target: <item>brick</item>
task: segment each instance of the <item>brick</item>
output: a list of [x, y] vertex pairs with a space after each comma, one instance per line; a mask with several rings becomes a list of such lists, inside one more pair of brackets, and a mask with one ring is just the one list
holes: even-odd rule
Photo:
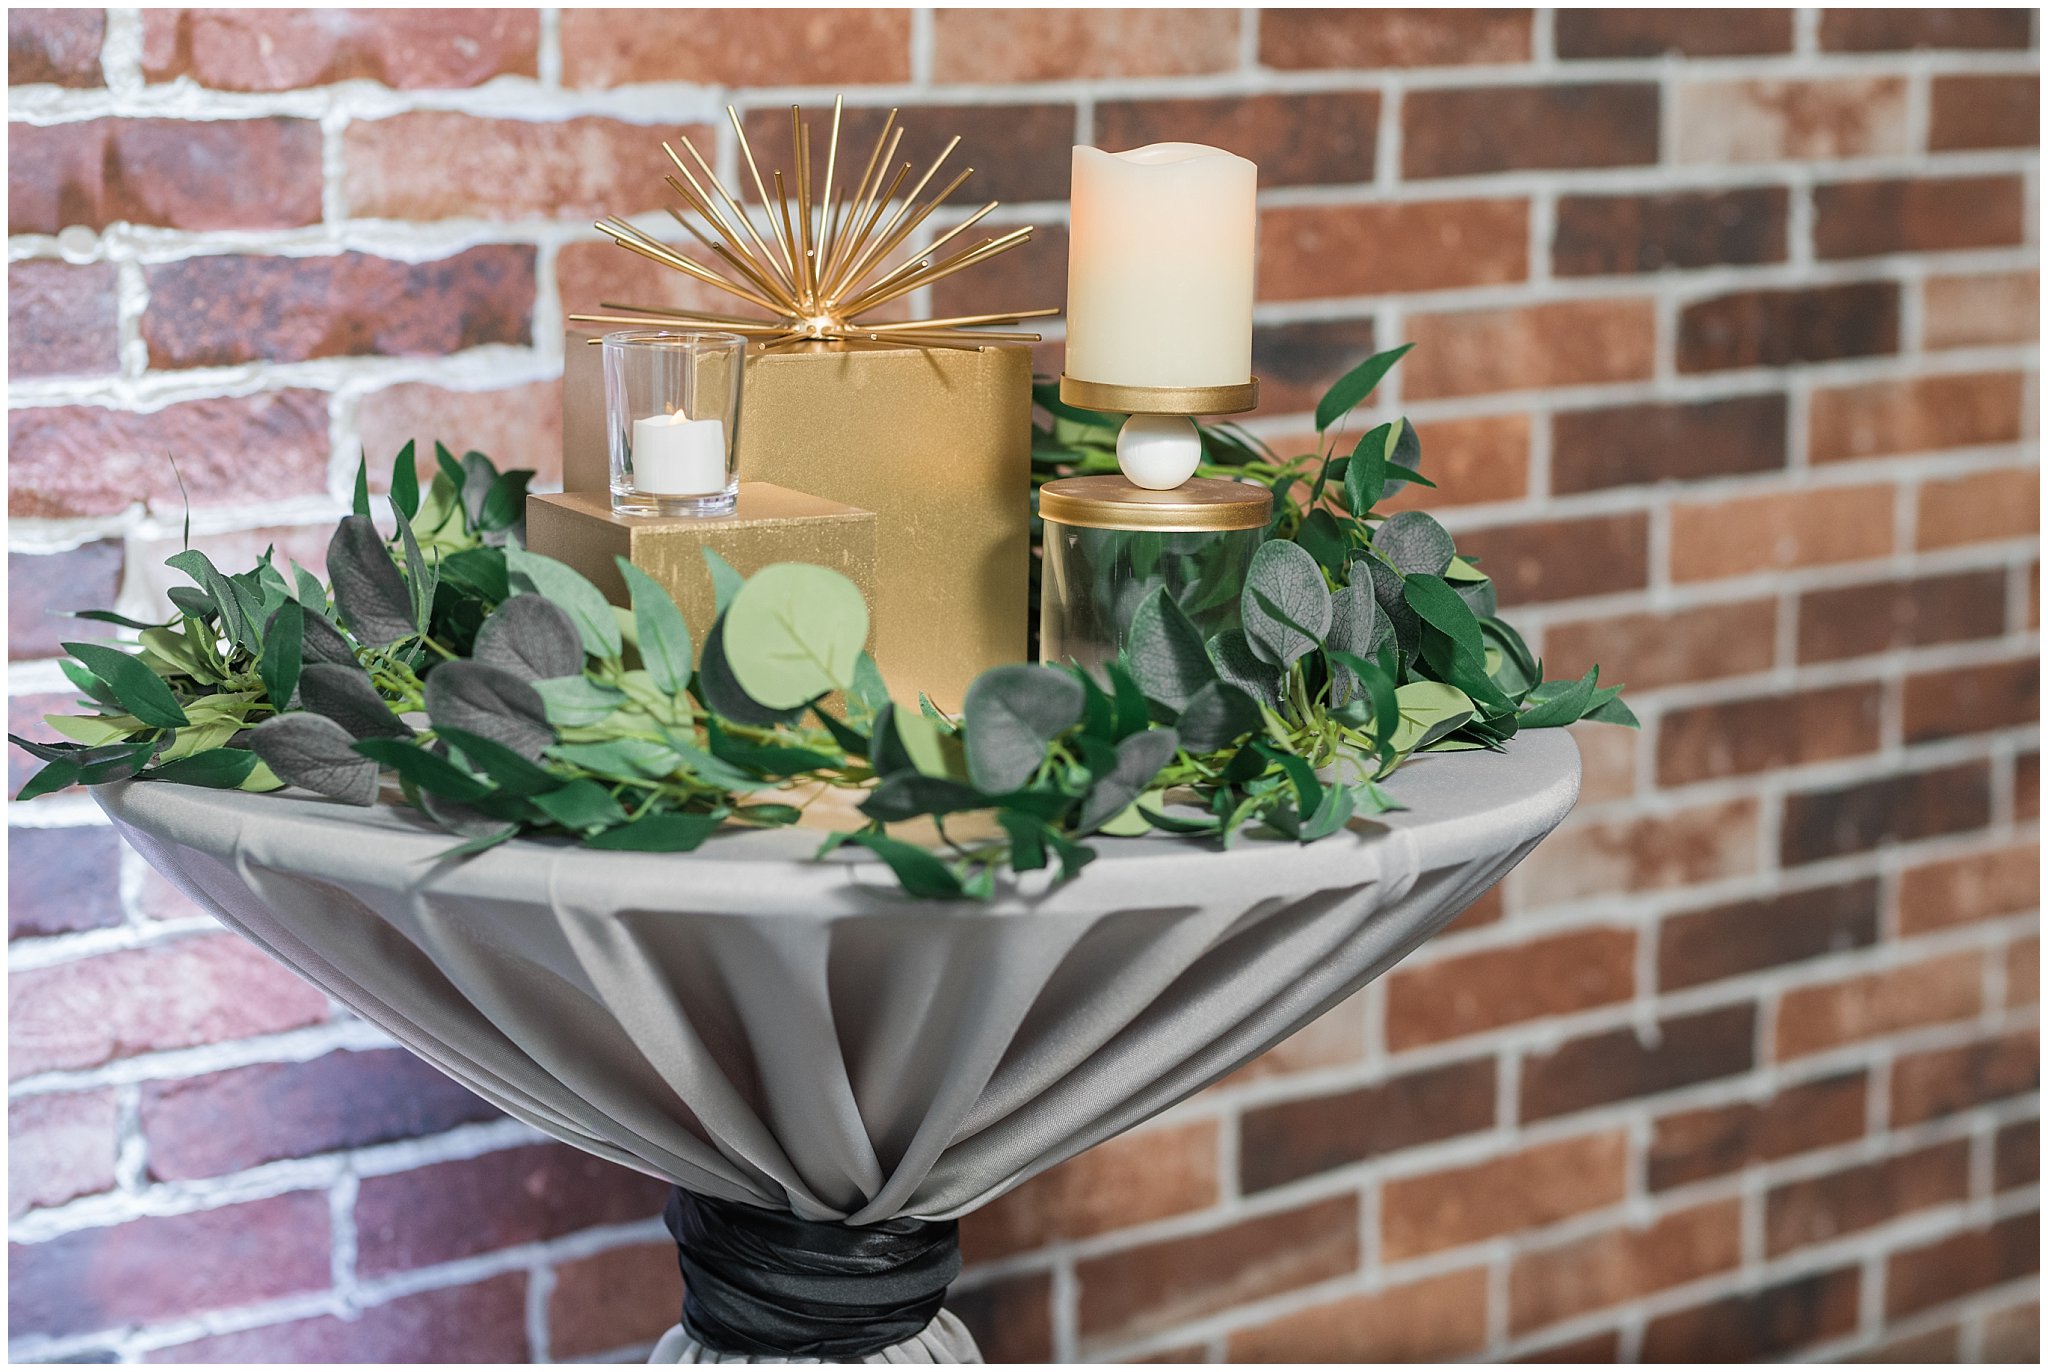
[[1885, 1224], [1916, 1211], [1967, 1198], [1969, 1190], [1969, 1142], [1959, 1139], [1818, 1176], [1799, 1179], [1771, 1188], [1765, 1199], [1765, 1252], [1774, 1257], [1797, 1248], [1824, 1243]]
[[791, 9], [774, 12], [592, 9], [564, 12], [560, 35], [564, 83], [574, 88], [602, 88], [642, 82], [678, 82], [730, 86], [849, 86], [900, 83], [910, 79], [910, 16], [906, 10]]
[[1625, 1000], [1634, 995], [1635, 934], [1630, 930], [1594, 927], [1395, 970], [1385, 981], [1387, 1046], [1395, 1051], [1491, 1030], [1533, 1019], [1566, 1015]]
[[948, 1292], [945, 1305], [967, 1325], [986, 1361], [990, 1363], [1046, 1363], [1052, 1361], [1051, 1278], [1047, 1272], [1029, 1272], [963, 1288], [957, 1286]]
[[1782, 1061], [1922, 1026], [1966, 1019], [1978, 1012], [1982, 1003], [1981, 954], [1971, 951], [1865, 973], [1822, 984], [1795, 987], [1782, 994], [1777, 1021], [1775, 1056]]
[[99, 540], [57, 553], [9, 553], [9, 658], [15, 660], [61, 656], [61, 643], [106, 638], [113, 630], [105, 624], [70, 617], [76, 611], [113, 605], [120, 590], [124, 561], [122, 544], [113, 540]]
[[2039, 1364], [2040, 1358], [2039, 1301], [2030, 1301], [1987, 1316], [1981, 1344], [1983, 1360], [1990, 1363]]
[[414, 442], [417, 464], [424, 480], [434, 473], [434, 442], [445, 442], [453, 452], [483, 451], [503, 470], [534, 469], [539, 485], [559, 484], [561, 477], [561, 383], [557, 378], [494, 390], [460, 392], [423, 382], [401, 383], [364, 394], [357, 403], [356, 426], [362, 449], [369, 454], [373, 490], [387, 487], [390, 461], [407, 441]]
[[1438, 937], [1472, 930], [1499, 923], [1505, 914], [1505, 903], [1502, 888], [1497, 884], [1491, 887], [1440, 931]]
[[1097, 1342], [1152, 1334], [1194, 1317], [1355, 1271], [1360, 1257], [1357, 1197], [1349, 1195], [1246, 1220], [1226, 1227], [1129, 1248], [1076, 1263], [1079, 1332], [1084, 1341]]
[[152, 299], [141, 328], [153, 368], [232, 366], [255, 361], [290, 362], [335, 356], [439, 356], [490, 344], [528, 344], [535, 298], [535, 248], [522, 245], [486, 245], [435, 260], [412, 264], [351, 251], [326, 257], [292, 258], [229, 254], [196, 257], [144, 268]]
[[1872, 180], [1826, 184], [1815, 187], [1814, 251], [1823, 259], [1842, 259], [1908, 252], [1937, 252], [2020, 244], [2025, 241], [2026, 194], [2020, 178], [1991, 176]]
[[1756, 871], [1758, 858], [1758, 813], [1752, 801], [1737, 801], [1565, 827], [1527, 859], [1512, 879], [1511, 893], [1520, 907], [1538, 907], [1624, 891], [1638, 891], [1704, 883]]
[[[668, 1187], [654, 1179], [559, 1144], [538, 1144], [362, 1180], [355, 1208], [359, 1273], [380, 1275], [559, 1236], [592, 1226], [645, 1220], [661, 1210]], [[517, 1206], [503, 1203], [516, 1195]]]
[[1375, 507], [1383, 511], [1492, 503], [1523, 499], [1529, 492], [1530, 417], [1520, 413], [1431, 420], [1427, 426], [1425, 465], [1436, 489], [1407, 485]]
[[[1058, 225], [1037, 225], [1029, 239], [968, 271], [958, 272], [933, 284], [928, 317], [951, 317], [1038, 308], [1058, 308], [1065, 299], [1068, 246], [1067, 229]], [[887, 304], [867, 318], [909, 317], [908, 298]], [[981, 221], [980, 230], [991, 238], [1025, 224], [991, 219]], [[1058, 369], [1039, 364], [1035, 368], [1042, 375], [1056, 374]], [[892, 269], [897, 253], [882, 270]]]
[[1823, 10], [1820, 32], [1821, 47], [1828, 51], [1900, 51], [1918, 48], [1994, 49], [2025, 49], [2032, 43], [2028, 11], [1961, 7], [1918, 10]]
[[[1064, 201], [1068, 195], [1077, 124], [1073, 105], [1049, 101], [1012, 104], [976, 103], [920, 105], [899, 117], [896, 125], [904, 130], [896, 161], [913, 165], [913, 178], [922, 174], [955, 135], [962, 141], [940, 175], [948, 179], [970, 165], [976, 171], [957, 194], [962, 203]], [[759, 157], [772, 164], [787, 162], [790, 142], [788, 103], [743, 112], [744, 125]], [[842, 158], [859, 157], [848, 177], [855, 176], [873, 147], [887, 111], [880, 108], [846, 109], [842, 121]], [[831, 108], [829, 102], [804, 109], [815, 150], [830, 128]], [[936, 180], [927, 194], [942, 188], [945, 180]]]
[[532, 9], [412, 9], [323, 10], [317, 19], [292, 11], [230, 10], [145, 10], [142, 69], [151, 82], [188, 76], [202, 86], [231, 91], [281, 91], [351, 80], [369, 80], [394, 89], [468, 88], [502, 75], [538, 76], [539, 17]]
[[[326, 395], [317, 391], [295, 389], [177, 403], [147, 414], [74, 404], [9, 410], [9, 506], [15, 518], [66, 518], [118, 513], [138, 501], [159, 502], [168, 512], [182, 508], [179, 484], [166, 455], [175, 455], [186, 494], [195, 508], [325, 494], [329, 451]], [[262, 454], [261, 470], [250, 467], [249, 454]]]
[[1640, 730], [1613, 728], [1592, 720], [1570, 726], [1569, 730], [1580, 753], [1582, 769], [1579, 803], [1588, 805], [1635, 795], [1636, 761]]
[[1549, 624], [1544, 631], [1543, 652], [1547, 672], [1559, 677], [1578, 676], [1594, 665], [1602, 667], [1602, 681], [1623, 683], [1640, 692], [1671, 685], [1768, 671], [1775, 657], [1776, 600], [1753, 600], [1710, 604], [1667, 613], [1647, 612]]
[[1903, 1056], [1894, 1063], [1892, 1073], [1892, 1121], [1895, 1128], [1918, 1124], [2002, 1099], [2031, 1093], [2039, 1087], [2039, 1030], [2028, 1029], [1965, 1045]]
[[1931, 80], [1931, 118], [1928, 139], [1930, 151], [1947, 151], [2036, 147], [2039, 140], [2039, 79], [2037, 74], [1938, 75]]
[[8, 84], [49, 84], [77, 88], [101, 87], [105, 84], [100, 58], [105, 26], [104, 11], [81, 9], [22, 9], [10, 9], [8, 16]]
[[1407, 1073], [1355, 1090], [1278, 1102], [1245, 1110], [1240, 1123], [1239, 1186], [1248, 1195], [1406, 1148], [1487, 1129], [1495, 1123], [1496, 1070], [1492, 1059], [1476, 1059]]
[[195, 1046], [297, 1028], [327, 1018], [328, 1008], [324, 995], [238, 937], [224, 934], [192, 937], [150, 947], [91, 956], [14, 974], [10, 1000], [10, 1071], [15, 1078], [52, 1070], [88, 1068], [139, 1053]]
[[2037, 936], [2016, 940], [2007, 947], [2005, 961], [2005, 1003], [2008, 1007], [2038, 1004], [2039, 999], [2039, 945]]
[[[1063, 81], [1072, 79], [1188, 76], [1233, 69], [1237, 64], [1239, 17], [1235, 12], [1214, 10], [1104, 9], [943, 9], [934, 11], [932, 29], [932, 80], [941, 83]], [[1208, 141], [1188, 135], [1178, 141]], [[1136, 144], [1103, 143], [1117, 148]]]
[[1259, 61], [1266, 66], [1296, 69], [1410, 67], [1523, 62], [1531, 57], [1531, 11], [1525, 10], [1366, 9], [1272, 9], [1261, 12], [1259, 32]]
[[1778, 367], [1892, 353], [1899, 348], [1900, 287], [1891, 282], [1861, 282], [1777, 290], [1747, 290], [1705, 299], [1683, 307], [1679, 317], [1678, 367], [1681, 372], [1701, 372], [1743, 367]]
[[[606, 305], [656, 306], [731, 313], [749, 306], [677, 272], [605, 241], [566, 243], [557, 250], [555, 271], [557, 288], [565, 321], [571, 314], [605, 312]], [[570, 327], [589, 329], [601, 326], [577, 324]]]
[[1952, 479], [1927, 481], [1918, 492], [1915, 521], [1918, 547], [1923, 550], [1961, 546], [1973, 543], [2032, 536], [2038, 530], [2039, 470], [2034, 464], [2023, 468], [1983, 471]]
[[1554, 273], [1572, 277], [1781, 262], [1787, 257], [1788, 194], [1782, 187], [1756, 187], [1730, 190], [1637, 195], [1567, 195], [1559, 198], [1551, 247]]
[[49, 260], [25, 260], [8, 264], [9, 369], [14, 378], [104, 375], [118, 370], [117, 268], [112, 262], [77, 266]]
[[117, 1225], [77, 1230], [38, 1244], [10, 1244], [9, 1280], [10, 1334], [62, 1337], [130, 1324], [166, 1320], [327, 1289], [331, 1279], [328, 1197], [324, 1191], [297, 1191], [260, 1200], [174, 1216], [145, 1218]]
[[1517, 170], [1578, 169], [1655, 164], [1658, 158], [1660, 116], [1657, 86], [1644, 81], [1571, 85], [1493, 86], [1468, 89], [1413, 89], [1403, 98], [1403, 179], [1479, 175]]
[[1414, 400], [1647, 379], [1654, 368], [1654, 307], [1647, 299], [1616, 298], [1551, 303], [1509, 308], [1416, 314], [1409, 319], [1409, 338], [1417, 345], [1404, 370], [1405, 393]]
[[626, 1245], [555, 1265], [555, 1284], [548, 1297], [549, 1352], [554, 1359], [590, 1357], [651, 1344], [679, 1320], [684, 1293], [673, 1242]]
[[[673, 174], [660, 143], [677, 135], [669, 126], [645, 126], [594, 116], [547, 122], [517, 119], [487, 119], [450, 111], [412, 111], [379, 120], [351, 120], [344, 133], [345, 193], [350, 216], [416, 221], [474, 217], [496, 220], [635, 215], [674, 203], [662, 177]], [[684, 130], [703, 148], [713, 132], [700, 125]]]
[[1657, 9], [1561, 9], [1554, 12], [1556, 55], [1566, 59], [1641, 58], [1675, 54], [1691, 58], [1782, 53], [1792, 50], [1792, 13], [1783, 9]]
[[1701, 401], [1655, 402], [1559, 412], [1552, 417], [1552, 490], [1565, 495], [1654, 482], [1695, 480], [1781, 469], [1787, 464], [1787, 403], [1783, 393], [1764, 393]]
[[1084, 1238], [1213, 1206], [1220, 1198], [1217, 1123], [1212, 1119], [1182, 1125], [1147, 1129], [1106, 1142], [1038, 1176], [964, 1217], [961, 1224], [962, 1255], [973, 1264], [1044, 1246], [1051, 1242]]
[[1519, 199], [1475, 200], [1274, 207], [1261, 214], [1258, 291], [1261, 299], [1295, 299], [1447, 289], [1522, 281], [1528, 274], [1527, 202]]
[[408, 1052], [392, 1049], [363, 1052], [337, 1051], [303, 1062], [265, 1063], [192, 1077], [145, 1083], [141, 1089], [140, 1120], [146, 1142], [149, 1174], [158, 1180], [181, 1180], [219, 1175], [286, 1158], [298, 1158], [437, 1133], [462, 1124], [500, 1118], [498, 1110]]
[[1949, 767], [1898, 773], [1827, 789], [1793, 793], [1786, 798], [1780, 839], [1781, 861], [1789, 867], [1868, 850], [1883, 844], [1905, 842], [1982, 827], [1990, 818], [1989, 771], [1983, 763], [1964, 763]]
[[1559, 1363], [1564, 1364], [1613, 1363], [1621, 1361], [1619, 1331], [1608, 1330], [1599, 1333], [1544, 1346], [1513, 1359], [1516, 1363]]
[[[1309, 415], [1330, 385], [1376, 349], [1376, 333], [1372, 318], [1319, 319], [1253, 327], [1253, 370], [1260, 380], [1260, 415], [1267, 416], [1290, 414]], [[1304, 437], [1297, 446], [1304, 449], [1313, 445], [1313, 436]], [[1283, 442], [1275, 444], [1279, 451], [1292, 452], [1295, 448]]]
[[[1261, 186], [1367, 183], [1374, 178], [1381, 99], [1375, 91], [1332, 91], [1226, 97], [1102, 101], [1096, 106], [1094, 142], [1102, 147], [1119, 151], [1158, 142], [1185, 141], [1226, 148], [1257, 163]], [[965, 15], [968, 11], [943, 11], [942, 15]]]
[[1923, 345], [1931, 350], [2034, 341], [2038, 335], [2039, 304], [2038, 273], [2030, 271], [1976, 275], [1930, 276], [1924, 284], [1922, 331]]
[[1458, 540], [1460, 551], [1482, 563], [1495, 584], [1502, 603], [1516, 605], [1563, 600], [1636, 589], [1648, 584], [1648, 521], [1639, 512], [1554, 519], [1537, 523], [1492, 526], [1460, 532]]
[[1879, 891], [1874, 878], [1716, 906], [1671, 916], [1661, 924], [1658, 935], [1658, 987], [1665, 992], [1872, 945], [1878, 937]]
[[123, 845], [114, 831], [106, 826], [39, 828], [16, 825], [9, 828], [7, 846], [11, 875], [8, 887], [9, 939], [46, 936], [117, 925], [125, 918], [120, 897], [120, 859]]
[[2001, 1219], [1985, 1227], [1891, 1254], [1885, 1272], [1886, 1316], [1897, 1319], [2039, 1271], [2039, 1217], [2036, 1211]]
[[1647, 1178], [1650, 1189], [1660, 1191], [1863, 1137], [1867, 1117], [1868, 1077], [1858, 1070], [1785, 1087], [1766, 1099], [1684, 1111], [1657, 1118], [1647, 1156]]
[[2041, 1128], [2039, 1118], [2016, 1121], [2000, 1128], [1994, 1138], [1994, 1186], [2001, 1191], [2036, 1184], [2039, 1178], [2039, 1148]]
[[1986, 570], [1890, 579], [1805, 592], [1798, 599], [1798, 660], [1802, 663], [1835, 661], [1901, 649], [1996, 637], [2004, 632], [2005, 576], [2001, 570]]
[[1521, 1084], [1521, 1119], [1527, 1123], [1617, 1101], [1655, 1094], [1747, 1071], [1754, 1065], [1756, 1006], [1746, 1003], [1661, 1019], [1648, 1042], [1631, 1026], [1580, 1037], [1548, 1052], [1524, 1057]]
[[11, 124], [8, 138], [9, 232], [53, 234], [72, 225], [100, 229], [117, 222], [197, 231], [292, 228], [321, 221], [321, 132], [315, 120], [272, 117], [234, 120], [106, 119], [47, 125]]
[[1535, 1145], [1483, 1162], [1413, 1177], [1390, 1178], [1382, 1184], [1382, 1250], [1385, 1260], [1395, 1261], [1542, 1226], [1620, 1202], [1626, 1189], [1627, 1145], [1623, 1132], [1608, 1132]]
[[1859, 1269], [1853, 1266], [1801, 1277], [1775, 1286], [1731, 1296], [1651, 1319], [1642, 1338], [1641, 1357], [1644, 1362], [1744, 1362], [1790, 1351], [1853, 1332], [1858, 1320]]
[[1762, 79], [1681, 82], [1675, 94], [1675, 158], [1678, 162], [1727, 164], [1797, 160], [1816, 160], [1902, 154], [1908, 151], [1908, 99], [1906, 79], [1894, 76], [1861, 76], [1810, 80]]
[[1673, 580], [1684, 582], [1878, 558], [1894, 548], [1894, 490], [1889, 484], [1786, 490], [1707, 503], [1673, 505], [1670, 511], [1670, 557]]
[[1960, 1326], [1951, 1324], [1918, 1334], [1891, 1339], [1873, 1348], [1856, 1354], [1857, 1361], [1875, 1363], [1902, 1363], [1920, 1365], [1931, 1363], [1951, 1363], [1961, 1361], [1959, 1354]]
[[1228, 1362], [1345, 1363], [1436, 1362], [1479, 1355], [1486, 1348], [1487, 1281], [1484, 1269], [1470, 1268], [1303, 1309], [1232, 1333], [1226, 1346]]
[[1364, 992], [1358, 992], [1207, 1089], [1224, 1090], [1248, 1082], [1361, 1061], [1366, 1040], [1367, 1009]]
[[148, 1352], [147, 1361], [171, 1363], [368, 1363], [525, 1362], [531, 1359], [525, 1320], [527, 1273], [514, 1271], [466, 1284], [404, 1295], [353, 1313], [352, 1317], [319, 1316], [221, 1334]]
[[1630, 1301], [1736, 1267], [1741, 1259], [1741, 1201], [1732, 1199], [1667, 1214], [1644, 1226], [1608, 1230], [1550, 1247], [1520, 1254], [1513, 1260], [1509, 1280], [1509, 1330], [1520, 1334], [1596, 1310]]
[[1935, 376], [1816, 389], [1812, 397], [1809, 427], [1809, 457], [1817, 463], [2013, 442], [2022, 437], [2023, 378], [2015, 372]]
[[80, 1197], [107, 1192], [115, 1187], [118, 1109], [113, 1089], [20, 1096], [8, 1102], [8, 1198], [10, 1218], [18, 1217], [34, 1208], [57, 1206]]
[[2039, 658], [2034, 658], [1913, 674], [1904, 684], [1903, 738], [1910, 744], [2035, 723], [2038, 716], [2039, 688]]
[[1660, 786], [1674, 787], [1712, 779], [1785, 769], [1874, 752], [1882, 743], [1883, 684], [1868, 682], [1732, 700], [1666, 711], [1659, 726], [1657, 773]]

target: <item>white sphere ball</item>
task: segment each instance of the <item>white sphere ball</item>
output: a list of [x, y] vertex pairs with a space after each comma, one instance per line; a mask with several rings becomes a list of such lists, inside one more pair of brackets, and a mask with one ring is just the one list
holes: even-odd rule
[[1116, 451], [1123, 474], [1134, 484], [1145, 489], [1168, 490], [1179, 487], [1193, 475], [1201, 459], [1201, 438], [1192, 420], [1178, 416], [1134, 415], [1127, 420], [1118, 434]]

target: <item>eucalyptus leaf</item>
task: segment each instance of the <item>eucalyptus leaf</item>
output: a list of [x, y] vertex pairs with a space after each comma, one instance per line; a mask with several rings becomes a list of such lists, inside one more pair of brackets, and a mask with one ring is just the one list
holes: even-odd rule
[[1257, 702], [1249, 693], [1223, 680], [1212, 680], [1201, 688], [1180, 712], [1176, 725], [1181, 744], [1190, 752], [1199, 754], [1217, 751], [1258, 728], [1261, 718]]
[[532, 686], [542, 700], [548, 721], [559, 729], [597, 725], [629, 702], [623, 692], [579, 674], [532, 681]]
[[306, 665], [300, 674], [299, 697], [303, 709], [328, 718], [356, 738], [410, 738], [414, 731], [390, 709], [361, 667], [324, 662]]
[[577, 629], [588, 655], [611, 661], [620, 659], [623, 643], [609, 603], [592, 583], [562, 562], [509, 544], [504, 553], [513, 591], [540, 595], [564, 611]]
[[1210, 639], [1208, 646], [1210, 657], [1221, 679], [1245, 692], [1258, 702], [1276, 709], [1281, 702], [1281, 685], [1283, 670], [1263, 660], [1255, 653], [1241, 628], [1233, 628], [1221, 632]]
[[858, 588], [846, 577], [829, 569], [808, 564], [785, 562], [763, 567], [741, 586], [724, 618], [724, 650], [734, 678], [750, 698], [769, 709], [797, 709], [816, 697], [852, 686], [855, 666], [868, 636], [868, 608]]
[[316, 613], [301, 618], [301, 664], [326, 663], [357, 667], [356, 652], [341, 632], [324, 616]]
[[555, 738], [543, 699], [533, 686], [512, 672], [486, 663], [469, 660], [444, 663], [428, 675], [425, 684], [425, 706], [437, 729], [457, 729], [498, 743], [527, 759], [537, 759]]
[[354, 736], [332, 720], [309, 712], [278, 715], [258, 726], [250, 735], [250, 748], [283, 782], [351, 804], [367, 806], [375, 801], [379, 787], [378, 764], [353, 751]]
[[629, 591], [641, 659], [657, 689], [672, 696], [686, 691], [692, 674], [693, 644], [682, 612], [666, 589], [622, 555], [614, 559]]
[[1373, 545], [1383, 559], [1405, 575], [1420, 573], [1440, 578], [1456, 556], [1455, 543], [1450, 534], [1428, 514], [1418, 511], [1404, 511], [1385, 520], [1373, 535]]
[[472, 658], [536, 681], [581, 675], [585, 659], [584, 641], [575, 624], [561, 607], [543, 596], [529, 593], [510, 597], [496, 608], [477, 631]]
[[1321, 568], [1299, 545], [1283, 540], [1268, 540], [1255, 551], [1247, 572], [1242, 605], [1243, 630], [1255, 656], [1278, 667], [1287, 667], [1321, 644], [1329, 629], [1332, 610], [1330, 593]]
[[[428, 633], [439, 572], [424, 553], [410, 524], [401, 514], [397, 522], [406, 556], [405, 574], [410, 594], [414, 624], [421, 635]], [[394, 514], [399, 513], [394, 499]]]
[[724, 615], [746, 579], [728, 561], [707, 545], [701, 548], [701, 554], [713, 583], [715, 615]]
[[989, 808], [991, 801], [979, 789], [942, 778], [926, 776], [913, 772], [903, 772], [882, 779], [858, 808], [871, 818], [886, 822], [896, 822], [926, 815], [944, 815], [958, 812]]
[[[1353, 583], [1333, 592], [1331, 625], [1325, 645], [1333, 653], [1347, 653], [1369, 659], [1375, 651], [1375, 640], [1380, 637], [1382, 619], [1370, 585]], [[1353, 698], [1359, 689], [1358, 677], [1341, 663], [1333, 663], [1331, 674], [1331, 704], [1341, 705]]]
[[1127, 738], [1116, 746], [1114, 769], [1096, 781], [1084, 800], [1076, 822], [1077, 833], [1087, 834], [1118, 815], [1150, 787], [1152, 781], [1172, 758], [1179, 745], [1177, 731], [1168, 727], [1159, 727]]
[[707, 707], [724, 718], [741, 724], [764, 725], [790, 723], [801, 716], [802, 708], [772, 709], [756, 701], [740, 684], [727, 659], [725, 633], [729, 615], [720, 615], [704, 643], [695, 680], [696, 694]]
[[1080, 721], [1086, 701], [1082, 687], [1064, 672], [1046, 666], [1012, 665], [986, 669], [970, 686], [964, 701], [967, 764], [970, 777], [983, 792], [999, 793], [1024, 787], [1043, 761], [1051, 740]]
[[367, 515], [358, 514], [342, 519], [328, 547], [327, 569], [335, 603], [342, 620], [362, 643], [381, 647], [417, 633], [410, 590], [385, 546], [384, 541]]
[[1125, 656], [1130, 672], [1147, 697], [1176, 711], [1181, 710], [1198, 690], [1216, 680], [1217, 673], [1197, 626], [1162, 585], [1152, 590], [1139, 605], [1126, 637]]
[[1400, 716], [1400, 725], [1394, 737], [1394, 749], [1403, 753], [1422, 748], [1460, 727], [1475, 714], [1472, 700], [1455, 686], [1433, 681], [1415, 681], [1399, 686], [1395, 692]]

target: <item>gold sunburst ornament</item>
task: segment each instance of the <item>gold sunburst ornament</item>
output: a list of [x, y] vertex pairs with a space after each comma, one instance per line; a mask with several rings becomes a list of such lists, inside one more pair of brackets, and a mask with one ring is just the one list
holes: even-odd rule
[[607, 314], [572, 314], [577, 322], [635, 326], [694, 326], [742, 334], [766, 348], [809, 341], [975, 348], [991, 342], [1037, 342], [1039, 334], [991, 328], [1058, 313], [1056, 309], [868, 323], [858, 318], [952, 274], [989, 260], [1029, 240], [1033, 227], [1021, 227], [950, 252], [944, 251], [1000, 204], [993, 200], [892, 266], [886, 263], [973, 172], [965, 167], [928, 200], [920, 200], [961, 140], [955, 136], [905, 194], [898, 195], [914, 168], [895, 161], [903, 133], [892, 107], [852, 193], [841, 195], [838, 159], [843, 97], [834, 100], [821, 195], [814, 183], [809, 128], [797, 106], [791, 106], [792, 175], [777, 168], [765, 182], [738, 113], [727, 107], [743, 161], [768, 227], [766, 237], [687, 135], [679, 138], [689, 163], [666, 141], [662, 146], [679, 174], [664, 179], [696, 219], [670, 207], [669, 213], [714, 259], [701, 261], [614, 216], [595, 224], [619, 245], [767, 312], [767, 318], [601, 302]]

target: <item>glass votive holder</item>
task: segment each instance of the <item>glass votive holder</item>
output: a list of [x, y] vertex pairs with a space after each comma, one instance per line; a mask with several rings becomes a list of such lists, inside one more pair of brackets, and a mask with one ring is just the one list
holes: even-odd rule
[[607, 333], [602, 340], [612, 510], [619, 514], [654, 516], [714, 516], [732, 513], [738, 486], [735, 462], [745, 343], [737, 334], [663, 329], [642, 329]]

